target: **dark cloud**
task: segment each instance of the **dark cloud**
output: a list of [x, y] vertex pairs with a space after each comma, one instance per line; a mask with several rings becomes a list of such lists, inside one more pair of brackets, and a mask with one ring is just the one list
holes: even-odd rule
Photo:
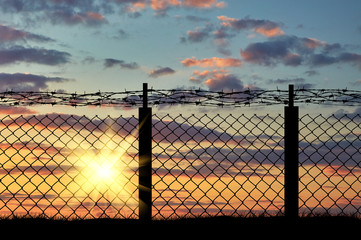
[[[234, 38], [240, 31], [251, 30], [265, 36], [269, 37], [273, 37], [283, 35], [285, 33], [281, 30], [282, 24], [273, 22], [268, 20], [260, 20], [247, 18], [245, 19], [239, 19], [231, 18], [224, 16], [217, 16], [220, 21], [220, 25], [213, 24], [207, 21], [205, 27], [198, 27], [193, 30], [188, 31], [186, 35], [180, 38], [182, 42], [199, 43], [209, 39], [213, 39], [213, 44], [217, 46], [218, 52], [224, 55], [229, 56], [231, 55], [231, 51], [228, 49], [229, 45], [230, 39]], [[297, 64], [298, 59], [290, 59], [290, 64]], [[197, 18], [191, 17], [191, 19], [197, 20]]]
[[194, 15], [188, 15], [187, 14], [186, 19], [192, 22], [205, 22], [210, 20], [207, 18], [201, 17]]
[[281, 63], [287, 66], [293, 66], [306, 65], [312, 67], [326, 66], [337, 63], [347, 63], [361, 67], [361, 54], [343, 52], [343, 48], [338, 44], [328, 44], [312, 38], [301, 38], [294, 36], [280, 36], [278, 37], [270, 38], [268, 41], [249, 44], [244, 50], [241, 50], [241, 55], [246, 62], [262, 65], [271, 66]]
[[187, 34], [187, 38], [189, 42], [202, 42], [203, 40], [208, 38], [209, 36], [209, 35], [208, 31], [203, 30], [199, 30], [197, 29], [193, 31], [188, 31]]
[[35, 63], [47, 65], [59, 65], [67, 63], [71, 60], [68, 59], [72, 56], [68, 53], [55, 50], [51, 50], [36, 48], [27, 48], [20, 46], [15, 46], [8, 48], [0, 48], [0, 65], [10, 64], [15, 63], [22, 62], [31, 63]]
[[294, 40], [295, 37], [288, 38], [283, 37], [274, 39], [264, 42], [252, 43], [248, 45], [246, 49], [241, 51], [241, 55], [244, 59], [244, 60], [248, 62], [255, 63], [263, 65], [273, 65], [280, 61], [284, 62], [287, 66], [287, 62], [288, 56], [292, 56], [292, 51], [295, 47]]
[[63, 23], [69, 25], [75, 25], [82, 24], [88, 26], [98, 26], [108, 22], [107, 21], [104, 16], [99, 13], [93, 12], [86, 12], [84, 13], [80, 12], [78, 13], [71, 11], [58, 10], [54, 12], [49, 14], [50, 19], [53, 24]]
[[181, 40], [182, 42], [186, 42], [187, 41], [191, 43], [195, 43], [202, 42], [207, 39], [211, 37], [213, 32], [214, 28], [213, 24], [207, 23], [207, 25], [203, 27], [198, 27], [194, 29], [196, 30], [190, 30], [186, 33], [186, 37], [182, 37]]
[[316, 71], [314, 70], [307, 70], [309, 71], [305, 71], [305, 74], [310, 77], [313, 76], [320, 74]]
[[293, 79], [283, 79], [269, 80], [268, 83], [273, 84], [291, 84], [295, 83], [299, 84], [300, 83], [304, 83], [305, 81], [305, 79], [303, 78], [295, 78]]
[[226, 91], [224, 92], [233, 91], [240, 91], [244, 90], [244, 87], [242, 81], [236, 75], [230, 74], [222, 74], [224, 75], [215, 76], [207, 80], [205, 83], [211, 91]]
[[54, 40], [45, 36], [35, 34], [20, 30], [7, 26], [0, 24], [0, 41], [3, 42], [10, 42], [22, 40], [22, 41], [29, 40], [39, 42], [53, 42]]
[[105, 59], [104, 66], [105, 68], [109, 68], [117, 66], [120, 66], [121, 68], [133, 70], [134, 69], [138, 69], [139, 67], [139, 65], [135, 62], [128, 63], [123, 60], [114, 59], [110, 58], [106, 58], [108, 59]]
[[[36, 126], [39, 128], [58, 129], [60, 127], [65, 130], [71, 128], [75, 130], [86, 130], [92, 132], [108, 132], [110, 125], [113, 132], [120, 136], [136, 136], [138, 129], [138, 119], [133, 117], [129, 118], [120, 118], [114, 119], [108, 118], [104, 119], [100, 118], [89, 118], [85, 116], [65, 114], [52, 113], [50, 114], [41, 114], [34, 116], [27, 116], [17, 119], [15, 124], [13, 119], [6, 119], [0, 122], [0, 126], [10, 126], [13, 124], [24, 126]], [[153, 140], [158, 143], [169, 143], [194, 141], [199, 143], [203, 141], [218, 142], [218, 141], [225, 142], [232, 140], [232, 136], [226, 133], [205, 127], [201, 127], [192, 125], [182, 122], [153, 119], [152, 121], [153, 129]]]
[[361, 122], [361, 107], [359, 107], [355, 109], [353, 110], [355, 111], [351, 112], [347, 111], [343, 109], [340, 109], [335, 112], [332, 116], [337, 119], [341, 120], [342, 119], [348, 120], [352, 119], [352, 121], [359, 122]]
[[113, 38], [119, 40], [123, 40], [127, 38], [128, 38], [129, 34], [125, 31], [123, 29], [119, 29], [116, 34], [117, 35], [113, 36]]
[[347, 63], [352, 65], [357, 66], [361, 69], [361, 54], [360, 54], [344, 52], [336, 56], [324, 54], [314, 54], [310, 56], [309, 61], [309, 65], [312, 66], [318, 67], [319, 66], [325, 66], [337, 63]]
[[127, 14], [132, 17], [137, 17], [141, 16], [141, 12], [147, 9], [152, 9], [157, 16], [163, 16], [167, 15], [167, 11], [172, 8], [194, 8], [199, 9], [222, 8], [226, 5], [224, 2], [216, 0], [110, 0], [106, 1], [82, 0], [77, 1], [75, 0], [0, 0], [0, 10], [3, 12], [21, 15], [29, 21], [36, 22], [40, 19], [43, 21], [49, 21], [55, 24], [68, 24], [72, 25], [77, 24], [84, 24], [88, 26], [96, 26], [107, 22], [103, 14], [112, 14], [118, 12], [125, 14]]
[[230, 74], [229, 71], [223, 69], [219, 69], [217, 70], [216, 69], [209, 71], [210, 70], [201, 71], [203, 72], [197, 71], [193, 71], [193, 76], [189, 79], [191, 82], [198, 83], [203, 83], [212, 91], [227, 91], [225, 92], [234, 91], [240, 91], [244, 90], [244, 86], [242, 80], [234, 74]]
[[219, 16], [218, 19], [220, 20], [223, 27], [229, 28], [236, 31], [251, 30], [260, 34], [264, 35], [268, 37], [272, 37], [282, 35], [285, 33], [281, 30], [281, 27], [283, 27], [283, 24], [267, 20], [251, 19], [250, 18], [240, 19], [231, 18], [224, 16]]
[[171, 68], [167, 67], [165, 67], [161, 68], [152, 70], [149, 74], [149, 77], [157, 78], [158, 77], [166, 75], [174, 74], [175, 72], [176, 71]]
[[337, 62], [337, 58], [333, 56], [331, 56], [324, 54], [314, 54], [310, 56], [308, 60], [310, 65], [315, 67], [324, 66], [330, 65], [335, 63]]
[[96, 62], [96, 59], [95, 58], [91, 56], [88, 56], [86, 57], [82, 60], [83, 65], [84, 64], [91, 64]]
[[99, 11], [103, 8], [103, 4], [98, 4], [98, 1], [88, 0], [76, 1], [78, 0], [0, 0], [0, 7], [2, 11], [12, 13], [18, 13], [41, 12], [43, 11], [50, 12], [58, 10], [66, 10], [75, 9], [80, 12]]
[[59, 83], [65, 82], [70, 80], [66, 79], [57, 77], [45, 77], [47, 76], [29, 74], [19, 73], [12, 74], [6, 73], [0, 73], [0, 91], [14, 90], [15, 91], [39, 91], [48, 89], [48, 83], [54, 82]]
[[100, 4], [96, 1], [88, 0], [77, 1], [73, 0], [0, 0], [0, 10], [7, 13], [16, 13], [23, 17], [28, 21], [34, 22], [43, 21], [49, 21], [54, 24], [65, 24], [70, 25], [83, 24], [89, 26], [97, 26], [107, 22], [104, 16], [99, 12], [109, 9], [109, 4], [104, 3]]
[[291, 79], [282, 79], [268, 80], [269, 85], [270, 84], [277, 85], [277, 84], [281, 85], [294, 84], [297, 89], [309, 89], [314, 87], [315, 86], [314, 84], [306, 83], [306, 80], [303, 78], [293, 78]]

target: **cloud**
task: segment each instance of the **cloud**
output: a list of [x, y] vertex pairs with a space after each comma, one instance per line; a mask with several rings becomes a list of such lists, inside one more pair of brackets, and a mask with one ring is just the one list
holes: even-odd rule
[[193, 30], [188, 30], [185, 37], [181, 37], [181, 42], [185, 42], [187, 41], [191, 43], [197, 43], [202, 42], [213, 36], [212, 32], [214, 31], [215, 27], [212, 23], [209, 22], [208, 21], [204, 27], [197, 27]]
[[294, 36], [289, 36], [285, 35], [272, 38], [264, 42], [251, 43], [243, 50], [241, 50], [241, 55], [246, 62], [260, 65], [271, 66], [281, 63], [287, 66], [295, 66], [304, 65], [312, 67], [326, 66], [337, 63], [347, 63], [361, 67], [361, 54], [342, 52], [341, 44], [328, 44], [312, 38], [302, 38]]
[[21, 16], [28, 20], [32, 20], [32, 22], [45, 21], [49, 21], [54, 24], [64, 24], [71, 25], [82, 24], [88, 26], [97, 26], [107, 22], [105, 18], [101, 13], [101, 11], [109, 11], [110, 5], [106, 3], [100, 3], [97, 1], [92, 1], [86, 0], [82, 1], [66, 0], [39, 0], [35, 1], [23, 0], [0, 0], [0, 8], [3, 12], [16, 14]]
[[221, 25], [228, 28], [238, 31], [247, 30], [252, 30], [267, 37], [273, 37], [281, 35], [284, 35], [284, 32], [281, 30], [282, 24], [276, 23], [268, 20], [248, 19], [250, 18], [243, 19], [239, 19], [231, 18], [224, 16], [218, 16], [218, 19], [222, 22]]
[[304, 72], [307, 76], [311, 77], [312, 76], [318, 75], [319, 73], [317, 71], [313, 70], [309, 70]]
[[251, 30], [260, 34], [268, 37], [272, 37], [284, 35], [284, 32], [281, 30], [282, 24], [273, 22], [268, 20], [247, 19], [239, 19], [231, 18], [224, 16], [220, 16], [216, 17], [220, 20], [220, 25], [213, 24], [208, 21], [204, 27], [198, 27], [193, 30], [189, 30], [186, 34], [186, 36], [180, 38], [182, 42], [186, 42], [195, 43], [202, 42], [207, 39], [212, 38], [212, 42], [217, 48], [218, 52], [222, 54], [227, 56], [231, 55], [231, 51], [228, 48], [230, 39], [235, 37], [238, 32], [245, 30]]
[[127, 38], [128, 38], [129, 34], [124, 30], [123, 29], [119, 29], [116, 33], [116, 35], [112, 37], [115, 39], [119, 40], [123, 40]]
[[201, 22], [205, 22], [210, 20], [207, 18], [201, 17], [194, 15], [187, 15], [185, 18], [190, 21], [193, 22], [197, 22], [195, 23]]
[[199, 60], [193, 57], [192, 58], [188, 58], [180, 62], [186, 67], [197, 66], [205, 68], [211, 68], [215, 67], [219, 68], [230, 67], [241, 67], [242, 63], [243, 62], [239, 59], [233, 58], [220, 58], [216, 57], [208, 58], [201, 59]]
[[82, 24], [88, 26], [99, 26], [99, 25], [107, 23], [106, 19], [102, 14], [94, 12], [89, 12], [81, 13], [83, 12], [76, 13], [72, 11], [57, 10], [57, 11], [48, 14], [53, 24], [64, 23], [68, 25], [73, 25]]
[[182, 5], [186, 7], [197, 8], [223, 8], [227, 5], [226, 4], [224, 1], [220, 1], [220, 2], [216, 0], [183, 0]]
[[291, 79], [277, 79], [273, 80], [273, 79], [268, 80], [268, 83], [271, 84], [277, 84], [283, 85], [290, 84], [294, 84], [296, 88], [301, 89], [307, 89], [312, 88], [316, 85], [312, 84], [306, 83], [306, 80], [303, 78], [295, 78]]
[[211, 91], [219, 91], [221, 90], [227, 92], [235, 90], [236, 91], [242, 91], [244, 88], [242, 81], [236, 76], [232, 74], [215, 74], [205, 81], [205, 83]]
[[[19, 175], [26, 174], [32, 174], [30, 175], [36, 174], [41, 176], [58, 175], [63, 176], [64, 174], [68, 174], [70, 171], [77, 170], [75, 166], [71, 165], [55, 164], [39, 165], [32, 164], [31, 167], [25, 166], [18, 166], [10, 168], [4, 168], [0, 170], [0, 174], [21, 174]], [[47, 198], [51, 197], [51, 198], [55, 199], [57, 195], [46, 194]], [[0, 145], [0, 149], [3, 149], [4, 146], [6, 150], [7, 149], [11, 149], [11, 146], [7, 148], [6, 148], [6, 144], [2, 144], [4, 145]], [[43, 145], [39, 145], [38, 149], [41, 150], [47, 149]], [[27, 149], [25, 143], [24, 145], [21, 149], [25, 150]], [[44, 195], [40, 194], [42, 195], [37, 198], [43, 199]], [[32, 195], [31, 199], [34, 199], [34, 196]], [[49, 206], [48, 205], [43, 207], [45, 208]], [[58, 150], [59, 153], [62, 150]], [[30, 154], [33, 155], [35, 154]]]
[[8, 73], [0, 73], [0, 91], [6, 91], [10, 90], [19, 91], [39, 91], [48, 89], [48, 83], [54, 82], [56, 83], [60, 83], [65, 82], [70, 80], [62, 78], [56, 77], [46, 77], [41, 75], [37, 75], [20, 73], [16, 73], [12, 74]]
[[21, 62], [32, 63], [36, 63], [46, 65], [51, 65], [51, 66], [64, 64], [69, 62], [69, 58], [72, 56], [68, 53], [55, 50], [51, 50], [40, 48], [27, 48], [20, 46], [14, 46], [9, 48], [0, 48], [0, 65], [4, 65], [9, 64]]
[[212, 91], [223, 91], [228, 92], [233, 90], [238, 91], [242, 91], [244, 88], [243, 82], [235, 75], [229, 73], [229, 71], [222, 69], [213, 69], [215, 70], [196, 71], [195, 70], [189, 80], [192, 82], [199, 83], [203, 83]]
[[[29, 115], [18, 119], [6, 118], [0, 121], [0, 126], [13, 126], [32, 127], [36, 126], [40, 129], [44, 128], [51, 129], [61, 129], [68, 132], [69, 128], [77, 131], [84, 130], [91, 132], [99, 132], [103, 133], [109, 130], [109, 126], [113, 132], [122, 137], [137, 135], [138, 119], [133, 117], [127, 118], [119, 118], [115, 119], [107, 118], [89, 118], [85, 116], [71, 114], [48, 113], [50, 114], [41, 114], [34, 116]], [[188, 124], [183, 121], [177, 122], [176, 120], [172, 121], [154, 119], [152, 120], [153, 130], [153, 140], [158, 143], [163, 143], [186, 142], [190, 141], [201, 142], [203, 141], [208, 142], [215, 142], [219, 141], [224, 142], [232, 140], [232, 136], [226, 133], [205, 127], [201, 127]]]
[[347, 111], [343, 109], [340, 109], [335, 112], [332, 116], [337, 119], [341, 120], [342, 119], [348, 120], [352, 119], [352, 121], [359, 122], [361, 122], [361, 107], [359, 107], [355, 109], [353, 110], [355, 111], [351, 112]]
[[128, 69], [132, 70], [140, 68], [139, 67], [139, 65], [135, 62], [128, 63], [123, 60], [119, 60], [110, 58], [106, 58], [108, 59], [105, 59], [104, 66], [106, 68], [110, 68], [116, 66], [120, 66], [121, 68]]
[[181, 61], [182, 64], [187, 67], [191, 67], [195, 66], [205, 68], [213, 68], [213, 70], [197, 71], [199, 70], [194, 71], [192, 75], [189, 80], [194, 83], [200, 83], [204, 84], [212, 91], [221, 91], [219, 90], [228, 91], [233, 91], [231, 90], [241, 91], [244, 87], [242, 81], [237, 76], [232, 74], [227, 70], [223, 69], [230, 67], [241, 67], [243, 62], [239, 59], [233, 58], [220, 58], [216, 57], [200, 59], [197, 59], [194, 57]]
[[0, 106], [0, 114], [11, 115], [18, 115], [33, 114], [37, 114], [38, 112], [34, 110], [24, 107], [5, 106]]
[[20, 15], [29, 21], [36, 22], [39, 20], [45, 21], [49, 21], [54, 24], [61, 24], [74, 25], [79, 24], [89, 26], [97, 26], [101, 24], [107, 23], [107, 21], [103, 14], [110, 14], [118, 12], [125, 13], [133, 17], [137, 17], [141, 15], [140, 12], [149, 8], [153, 10], [156, 15], [166, 15], [167, 11], [172, 8], [197, 9], [223, 8], [227, 5], [224, 1], [214, 0], [120, 0], [98, 1], [84, 0], [80, 1], [70, 0], [39, 0], [35, 1], [25, 0], [0, 0], [0, 9], [2, 12]]
[[204, 9], [219, 8], [223, 8], [226, 6], [225, 2], [216, 0], [111, 0], [115, 4], [123, 7], [126, 12], [134, 14], [144, 10], [147, 8], [150, 8], [154, 10], [156, 15], [165, 15], [167, 11], [172, 8], [183, 8], [190, 9], [188, 8]]
[[241, 51], [241, 55], [245, 61], [262, 65], [274, 65], [278, 61], [282, 61], [284, 60], [286, 65], [287, 65], [286, 61], [288, 56], [292, 55], [291, 51], [293, 48], [292, 44], [288, 44], [290, 39], [286, 39], [282, 38], [283, 39], [272, 39], [271, 41], [252, 43], [248, 45], [246, 49]]
[[149, 72], [149, 77], [157, 78], [158, 77], [172, 74], [176, 73], [174, 72], [176, 71], [171, 68], [167, 67], [164, 67], [162, 68], [151, 70], [150, 74]]
[[22, 40], [20, 41], [30, 40], [38, 42], [53, 42], [54, 40], [50, 38], [40, 35], [35, 34], [20, 30], [0, 24], [0, 41], [3, 42], [10, 42], [17, 41]]
[[187, 39], [188, 41], [193, 43], [197, 42], [201, 42], [206, 39], [210, 36], [210, 33], [209, 28], [205, 27], [206, 28], [197, 28], [193, 31], [187, 31]]
[[164, 15], [166, 10], [168, 10], [170, 7], [175, 6], [177, 7], [181, 5], [181, 2], [178, 0], [151, 0], [150, 5], [151, 8], [157, 12], [157, 14]]
[[293, 79], [283, 79], [269, 80], [268, 83], [273, 84], [289, 84], [294, 83], [298, 84], [306, 82], [304, 78], [295, 78]]

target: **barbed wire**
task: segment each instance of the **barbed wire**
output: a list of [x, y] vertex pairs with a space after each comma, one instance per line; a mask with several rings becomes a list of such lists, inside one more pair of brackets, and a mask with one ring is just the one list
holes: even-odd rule
[[[210, 91], [198, 89], [193, 89], [189, 90], [183, 89], [164, 89], [158, 90], [152, 89], [148, 89], [148, 105], [169, 105], [184, 104], [200, 106], [238, 107], [249, 106], [264, 106], [280, 104], [288, 104], [289, 98], [289, 94], [288, 90], [261, 90], [261, 89], [227, 92], [219, 91]], [[135, 107], [143, 105], [143, 90], [135, 91], [109, 92], [81, 93], [71, 93], [52, 91], [54, 92], [20, 92], [12, 91], [0, 92], [0, 105], [5, 106], [59, 105], [76, 107], [79, 106], [106, 106]], [[352, 106], [361, 105], [361, 91], [356, 90], [338, 89], [296, 89], [294, 92], [294, 103], [321, 104], [338, 104]]]

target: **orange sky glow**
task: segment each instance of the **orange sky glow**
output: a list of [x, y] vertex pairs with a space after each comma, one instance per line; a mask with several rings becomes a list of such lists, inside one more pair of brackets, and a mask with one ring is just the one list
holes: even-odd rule
[[[1, 131], [0, 158], [2, 165], [0, 171], [1, 186], [0, 199], [0, 214], [4, 216], [14, 214], [46, 215], [47, 217], [92, 218], [109, 216], [119, 218], [138, 218], [138, 168], [136, 119], [76, 119], [78, 123], [63, 115], [54, 115], [38, 121], [32, 118], [19, 118], [14, 121], [5, 117]], [[181, 123], [182, 117], [173, 122], [164, 117], [161, 122], [156, 115], [153, 124], [153, 217], [160, 218], [182, 216], [252, 214], [256, 215], [265, 212], [271, 215], [284, 211], [283, 141], [280, 116], [259, 119], [253, 116], [248, 123], [242, 126], [244, 116], [232, 124], [222, 123], [211, 130], [212, 124], [208, 124], [202, 128]], [[306, 157], [302, 156], [312, 153], [305, 146], [300, 158], [300, 209], [305, 212], [320, 209], [351, 211], [361, 207], [361, 201], [358, 193], [361, 189], [360, 179], [361, 169], [358, 165], [340, 164], [339, 162], [310, 164], [310, 159], [317, 159], [312, 156]], [[304, 140], [311, 141], [318, 140], [304, 130], [305, 139], [301, 140], [301, 148]], [[347, 132], [349, 138], [358, 137], [357, 132]], [[222, 128], [229, 129], [223, 133], [219, 132]], [[360, 156], [353, 152], [354, 159]], [[190, 122], [198, 120], [189, 117]], [[337, 154], [338, 149], [329, 152]], [[235, 119], [230, 115], [227, 120]], [[268, 123], [271, 128], [264, 128]], [[343, 128], [340, 132], [345, 133]]]

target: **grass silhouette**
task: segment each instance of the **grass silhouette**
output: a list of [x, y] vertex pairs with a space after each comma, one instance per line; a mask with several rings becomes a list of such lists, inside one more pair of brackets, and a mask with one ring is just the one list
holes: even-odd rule
[[358, 216], [350, 215], [336, 216], [332, 216], [328, 214], [320, 214], [312, 215], [301, 214], [299, 218], [296, 220], [291, 221], [283, 216], [261, 216], [239, 217], [226, 216], [194, 217], [181, 217], [167, 220], [159, 219], [155, 219], [147, 223], [142, 222], [137, 219], [121, 219], [109, 218], [87, 219], [72, 219], [68, 220], [60, 217], [48, 218], [41, 216], [15, 216], [10, 218], [4, 217], [0, 217], [0, 225], [9, 224], [13, 224], [17, 225], [24, 224], [30, 225], [31, 224], [74, 225], [113, 225], [115, 224], [120, 226], [139, 225], [147, 224], [156, 225], [197, 225], [201, 224], [212, 225], [236, 224], [238, 225], [257, 224], [280, 225], [293, 223], [296, 224], [335, 224], [339, 225], [348, 224], [361, 224], [361, 218]]

